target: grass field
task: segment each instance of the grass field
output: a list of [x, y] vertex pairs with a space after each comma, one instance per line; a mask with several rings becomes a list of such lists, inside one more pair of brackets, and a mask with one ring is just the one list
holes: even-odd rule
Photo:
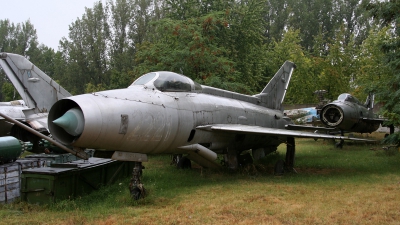
[[148, 197], [137, 202], [130, 199], [127, 187], [129, 179], [125, 179], [114, 185], [103, 188], [99, 191], [75, 200], [69, 200], [46, 206], [33, 205], [22, 202], [4, 205], [0, 205], [0, 224], [7, 224], [400, 224], [400, 155], [397, 151], [387, 152], [383, 151], [380, 145], [347, 144], [341, 149], [336, 149], [330, 141], [297, 140], [295, 168], [298, 173], [287, 173], [283, 176], [273, 176], [273, 164], [285, 155], [285, 145], [281, 145], [277, 153], [270, 155], [259, 163], [243, 168], [237, 172], [204, 170], [197, 166], [190, 170], [178, 170], [170, 164], [170, 156], [151, 156], [149, 162], [145, 163], [143, 182], [148, 191]]

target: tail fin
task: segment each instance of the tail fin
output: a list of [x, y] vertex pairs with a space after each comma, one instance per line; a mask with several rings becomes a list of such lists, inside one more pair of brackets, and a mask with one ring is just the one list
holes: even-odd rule
[[28, 107], [33, 109], [35, 113], [43, 113], [48, 112], [53, 104], [60, 99], [71, 96], [71, 94], [63, 88], [23, 56], [9, 53], [0, 53], [0, 65]]
[[371, 92], [370, 92], [367, 97], [365, 104], [365, 107], [369, 109], [369, 110], [373, 110], [374, 106], [374, 97], [375, 95]]
[[293, 70], [296, 67], [294, 63], [289, 61], [286, 61], [269, 82], [260, 94], [256, 95], [256, 97], [259, 97], [261, 101], [266, 107], [274, 109], [283, 110], [282, 105], [290, 80]]

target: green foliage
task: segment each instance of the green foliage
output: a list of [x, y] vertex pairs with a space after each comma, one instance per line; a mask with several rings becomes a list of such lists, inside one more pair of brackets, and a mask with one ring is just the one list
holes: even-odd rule
[[[185, 74], [199, 83], [248, 94], [258, 93], [286, 60], [291, 60], [297, 65], [284, 103], [317, 103], [317, 98], [312, 93], [316, 90], [325, 89], [329, 91], [328, 98], [335, 99], [341, 92], [349, 92], [356, 95], [359, 99], [364, 99], [367, 93], [385, 87], [381, 93], [377, 93], [377, 100], [386, 103], [388, 112], [396, 111], [397, 98], [388, 98], [397, 91], [391, 75], [397, 73], [395, 67], [399, 64], [396, 49], [398, 45], [397, 35], [398, 29], [381, 30], [373, 26], [364, 9], [369, 9], [373, 16], [386, 25], [395, 26], [398, 3], [363, 0], [362, 4], [357, 0], [343, 1], [339, 0], [307, 1], [283, 0], [240, 1], [208, 0], [109, 0], [105, 2], [98, 1], [79, 18], [71, 24], [69, 36], [60, 40], [59, 52], [37, 44], [36, 31], [30, 22], [15, 25], [8, 20], [0, 20], [0, 47], [4, 51], [27, 55], [32, 62], [57, 81], [73, 94], [78, 94], [86, 92], [127, 87], [134, 79], [149, 71], [168, 70]], [[386, 50], [380, 53], [379, 48]], [[4, 80], [0, 80], [1, 88]]]
[[15, 24], [11, 22], [7, 19], [3, 20], [0, 20], [0, 52], [10, 52], [22, 55], [28, 55], [32, 54], [37, 47], [38, 43], [37, 38], [36, 31], [32, 23], [28, 19], [26, 22], [22, 23]]
[[18, 93], [15, 89], [11, 82], [4, 82], [2, 85], [2, 95], [3, 101], [11, 101], [20, 99], [20, 97]]
[[[14, 24], [7, 19], [3, 20], [0, 20], [0, 52], [7, 52], [14, 53], [26, 56], [32, 56], [32, 62], [35, 62], [35, 57], [38, 52], [38, 43], [37, 38], [36, 31], [33, 25], [29, 20], [23, 23]], [[14, 96], [19, 96], [18, 93], [14, 94], [11, 90], [10, 83], [8, 83], [6, 78], [2, 78], [6, 76], [0, 68], [0, 76], [2, 79], [0, 79], [0, 101], [14, 100]]]
[[93, 85], [92, 83], [87, 83], [85, 86], [85, 93], [90, 93], [102, 91], [107, 89], [105, 87], [104, 88], [102, 84]]
[[[243, 86], [242, 90], [248, 93], [259, 91], [264, 84], [260, 84], [265, 66], [265, 49], [263, 38], [262, 25], [258, 20], [263, 8], [262, 1], [251, 1], [246, 3], [239, 3], [229, 8], [223, 8], [224, 4], [206, 5], [195, 5], [176, 9], [182, 16], [175, 16], [168, 13], [169, 17], [154, 23], [158, 37], [156, 41], [143, 43], [140, 45], [136, 54], [134, 75], [137, 77], [149, 71], [166, 70], [182, 73], [203, 84], [219, 84], [215, 87], [226, 87], [230, 90], [236, 90], [235, 86]], [[176, 3], [169, 2], [171, 8]], [[197, 9], [192, 11], [193, 7]]]
[[67, 65], [64, 76], [68, 76], [68, 82], [65, 88], [73, 93], [83, 93], [85, 84], [91, 82], [96, 85], [102, 82], [105, 86], [109, 85], [109, 79], [106, 42], [107, 37], [109, 37], [109, 30], [106, 13], [102, 3], [99, 2], [94, 4], [93, 9], [87, 8], [81, 19], [77, 19], [70, 27], [70, 32], [69, 37], [71, 40], [64, 38], [60, 41], [60, 47], [63, 59]]
[[268, 62], [268, 66], [271, 72], [266, 80], [269, 80], [286, 60], [293, 61], [296, 65], [296, 69], [294, 70], [290, 85], [285, 99], [285, 103], [289, 104], [309, 102], [315, 102], [316, 98], [311, 94], [318, 89], [318, 84], [316, 75], [312, 69], [312, 62], [300, 44], [301, 40], [299, 36], [299, 30], [289, 29], [284, 35], [281, 42], [274, 42], [270, 44], [267, 54]]
[[137, 66], [134, 73], [137, 77], [149, 71], [166, 70], [182, 73], [202, 83], [207, 83], [207, 78], [213, 75], [217, 75], [228, 81], [233, 79], [234, 72], [234, 62], [227, 57], [229, 53], [225, 47], [218, 44], [222, 42], [220, 33], [224, 33], [228, 25], [224, 13], [217, 13], [204, 16], [205, 17], [191, 19], [186, 21], [177, 21], [169, 19], [165, 19], [160, 21], [156, 24], [158, 31], [162, 36], [156, 43], [144, 43], [140, 46], [136, 56], [136, 62]]
[[[380, 50], [379, 46], [384, 42], [390, 39], [390, 32], [387, 28], [381, 29], [375, 28], [375, 30], [371, 31], [368, 37], [362, 44], [360, 47], [360, 51], [357, 58], [358, 60], [357, 82], [358, 86], [354, 89], [358, 96], [364, 96], [359, 99], [365, 99], [368, 92], [372, 92], [376, 93], [379, 88], [380, 90], [380, 83], [384, 80], [390, 80], [391, 73], [389, 69], [384, 62], [385, 53]], [[380, 96], [376, 95], [376, 102], [381, 102]]]
[[[384, 103], [383, 110], [384, 115], [388, 117], [395, 126], [400, 126], [400, 90], [399, 86], [400, 82], [400, 52], [398, 51], [400, 48], [400, 1], [388, 1], [384, 2], [374, 1], [371, 3], [366, 5], [366, 7], [374, 18], [381, 22], [381, 24], [387, 27], [390, 31], [390, 37], [378, 43], [378, 45], [384, 54], [383, 59], [388, 73], [383, 79], [379, 79], [376, 93], [380, 100]], [[399, 134], [395, 134], [387, 139], [388, 142], [398, 144], [400, 143]]]

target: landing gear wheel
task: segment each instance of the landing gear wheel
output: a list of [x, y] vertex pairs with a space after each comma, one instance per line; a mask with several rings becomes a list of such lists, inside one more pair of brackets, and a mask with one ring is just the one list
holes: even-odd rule
[[281, 159], [277, 161], [274, 168], [274, 175], [277, 176], [282, 176], [284, 174], [285, 168], [285, 162]]
[[338, 148], [342, 149], [343, 147], [343, 141], [341, 140], [340, 142], [336, 143], [335, 142], [335, 147]]
[[183, 157], [178, 161], [177, 166], [177, 168], [180, 169], [191, 169], [191, 163], [190, 159], [186, 158], [188, 157]]
[[139, 186], [134, 187], [130, 187], [130, 192], [132, 199], [137, 200], [141, 199], [139, 198], [144, 198], [146, 195], [146, 191], [143, 186], [142, 184], [140, 188]]

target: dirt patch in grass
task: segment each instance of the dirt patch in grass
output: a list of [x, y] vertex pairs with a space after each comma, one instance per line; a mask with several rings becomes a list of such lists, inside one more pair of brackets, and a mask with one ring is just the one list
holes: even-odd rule
[[325, 175], [341, 173], [349, 173], [352, 171], [350, 170], [334, 168], [295, 168], [296, 172], [302, 174], [320, 175]]

